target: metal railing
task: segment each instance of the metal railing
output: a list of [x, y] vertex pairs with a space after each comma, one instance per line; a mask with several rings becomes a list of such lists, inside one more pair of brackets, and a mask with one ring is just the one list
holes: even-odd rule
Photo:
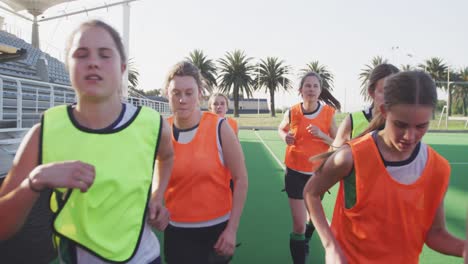
[[[39, 121], [42, 113], [49, 108], [58, 105], [76, 103], [76, 95], [73, 89], [69, 86], [8, 76], [0, 75], [0, 121], [9, 121], [16, 120], [16, 128], [25, 128], [30, 127]], [[154, 109], [164, 115], [170, 115], [169, 103], [157, 101], [142, 97], [128, 97], [126, 101], [137, 106], [146, 106]]]

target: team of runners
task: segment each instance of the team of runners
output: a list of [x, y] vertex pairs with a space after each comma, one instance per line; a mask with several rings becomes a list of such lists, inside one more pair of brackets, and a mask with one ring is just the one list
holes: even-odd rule
[[[190, 62], [178, 62], [168, 73], [164, 90], [173, 114], [167, 119], [148, 107], [136, 107], [121, 100], [121, 79], [126, 67], [126, 56], [119, 34], [105, 22], [94, 20], [83, 23], [71, 34], [67, 47], [66, 62], [77, 97], [77, 104], [50, 108], [24, 138], [15, 157], [13, 165], [0, 190], [0, 240], [10, 240], [31, 219], [53, 228], [53, 253], [40, 257], [30, 254], [36, 263], [160, 263], [181, 264], [229, 263], [238, 244], [237, 233], [248, 190], [247, 172], [238, 133], [239, 127], [234, 119], [225, 117], [229, 101], [224, 94], [213, 94], [208, 103], [210, 112], [203, 112], [199, 106], [204, 84], [199, 70]], [[325, 250], [326, 263], [417, 263], [424, 244], [443, 254], [462, 257], [468, 255], [466, 241], [453, 236], [447, 230], [443, 203], [450, 176], [450, 165], [443, 157], [421, 141], [428, 128], [437, 100], [436, 85], [426, 73], [414, 71], [401, 72], [393, 65], [383, 64], [376, 67], [369, 77], [368, 91], [373, 101], [371, 108], [348, 115], [339, 127], [335, 121], [335, 112], [340, 109], [340, 102], [323, 87], [318, 73], [310, 72], [302, 77], [298, 90], [303, 101], [290, 107], [278, 128], [279, 137], [286, 143], [285, 170], [285, 188], [289, 202], [293, 224], [289, 242], [291, 257], [293, 264], [306, 263], [309, 253], [309, 241], [316, 230]], [[321, 199], [335, 183], [340, 185], [331, 225], [325, 219]], [[37, 205], [43, 205], [50, 214], [40, 216], [31, 214]], [[159, 241], [151, 228], [164, 231], [164, 247], [160, 248]], [[42, 236], [50, 236], [46, 229]]]

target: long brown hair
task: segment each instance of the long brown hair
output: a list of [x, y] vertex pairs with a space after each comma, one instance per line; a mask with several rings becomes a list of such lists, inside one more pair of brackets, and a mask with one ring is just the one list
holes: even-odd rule
[[374, 68], [369, 76], [369, 80], [367, 86], [368, 93], [374, 92], [376, 89], [377, 82], [382, 79], [391, 75], [399, 72], [398, 68], [391, 64], [384, 63], [379, 65]]
[[318, 79], [320, 86], [321, 92], [319, 96], [319, 100], [323, 100], [322, 101], [338, 110], [342, 109], [341, 108], [341, 105], [339, 101], [331, 94], [329, 90], [325, 89], [322, 88], [322, 79], [318, 73], [312, 71], [307, 73], [301, 78], [299, 89], [299, 91], [303, 87], [305, 80], [309, 77], [314, 77]]
[[[429, 106], [435, 109], [437, 102], [437, 92], [435, 83], [431, 77], [427, 73], [420, 71], [408, 71], [394, 74], [387, 78], [384, 83], [384, 106], [387, 111], [396, 105], [403, 104]], [[357, 137], [360, 137], [383, 126], [386, 121], [382, 114], [379, 111], [375, 117], [374, 117], [366, 130]], [[327, 158], [331, 156], [336, 151], [331, 151], [314, 156], [309, 159], [312, 162], [317, 162], [317, 160], [325, 159], [317, 170], [320, 171]]]

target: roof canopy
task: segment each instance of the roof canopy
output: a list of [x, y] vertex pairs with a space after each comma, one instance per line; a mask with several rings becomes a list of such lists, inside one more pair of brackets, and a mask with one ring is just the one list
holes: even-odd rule
[[6, 4], [12, 8], [15, 12], [26, 10], [31, 14], [34, 16], [37, 16], [41, 14], [46, 10], [51, 7], [65, 2], [70, 2], [75, 1], [77, 0], [0, 0], [0, 2], [2, 2]]

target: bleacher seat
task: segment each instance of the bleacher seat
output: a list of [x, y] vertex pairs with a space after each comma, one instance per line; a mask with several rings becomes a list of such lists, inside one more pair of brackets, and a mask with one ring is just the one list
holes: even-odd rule
[[12, 34], [4, 31], [0, 31], [0, 42], [13, 47], [27, 49], [27, 55], [22, 59], [14, 63], [4, 63], [0, 64], [0, 74], [17, 77], [36, 80], [40, 80], [40, 79], [37, 73], [36, 64], [41, 55], [44, 54], [48, 62], [49, 75], [55, 84], [56, 83], [66, 85], [70, 85], [70, 80], [64, 64], [55, 58], [46, 53], [44, 53], [23, 40], [18, 38]]

